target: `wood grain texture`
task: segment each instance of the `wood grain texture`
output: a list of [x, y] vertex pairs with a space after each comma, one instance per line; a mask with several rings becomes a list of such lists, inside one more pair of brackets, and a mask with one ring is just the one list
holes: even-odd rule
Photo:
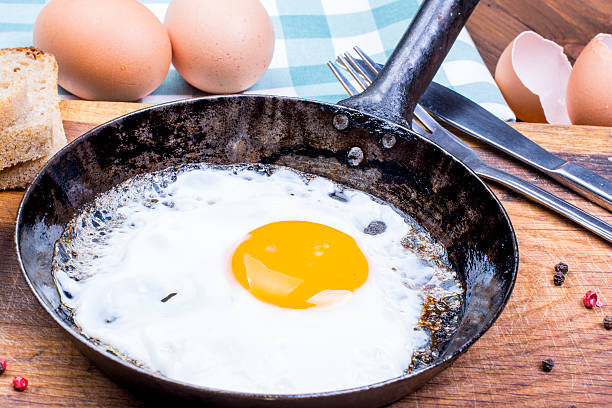
[[531, 30], [561, 45], [573, 64], [584, 47], [596, 34], [604, 32], [612, 33], [612, 1], [606, 0], [481, 0], [467, 24], [468, 29], [479, 51], [491, 73], [493, 73], [498, 59], [505, 47], [522, 31]]
[[[426, 386], [397, 403], [396, 407], [479, 406], [531, 406], [560, 407], [574, 405], [608, 406], [612, 398], [612, 333], [601, 326], [604, 315], [612, 313], [612, 246], [553, 213], [531, 203], [512, 192], [493, 186], [493, 190], [502, 201], [515, 226], [520, 248], [520, 266], [518, 280], [509, 304], [495, 325], [451, 367], [429, 382]], [[13, 241], [15, 215], [23, 192], [0, 192], [0, 330], [0, 356], [8, 360], [8, 370], [0, 379], [0, 407], [141, 407], [155, 404], [125, 390], [108, 379], [83, 357], [35, 300], [18, 268]], [[561, 156], [567, 157], [608, 177], [612, 177], [612, 128], [570, 127], [518, 123], [513, 126], [538, 143]], [[62, 112], [69, 141], [99, 123], [144, 106], [137, 104], [124, 104], [72, 101], [62, 101]], [[470, 141], [487, 162], [525, 178], [612, 223], [612, 214], [586, 201], [547, 179], [481, 145]], [[582, 295], [589, 289], [597, 290], [605, 304], [602, 308], [587, 311], [581, 304]], [[557, 288], [552, 282], [554, 264], [565, 261], [571, 267], [565, 285]], [[14, 375], [22, 375], [30, 379], [30, 387], [23, 393], [13, 391], [10, 382]], [[539, 368], [540, 360], [551, 357], [557, 363], [551, 373], [542, 373]]]

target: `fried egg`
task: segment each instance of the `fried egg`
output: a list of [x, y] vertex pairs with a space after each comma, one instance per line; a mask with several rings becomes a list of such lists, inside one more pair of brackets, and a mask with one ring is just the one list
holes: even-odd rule
[[425, 295], [424, 286], [435, 282], [436, 266], [421, 260], [401, 243], [413, 228], [396, 208], [362, 192], [340, 186], [326, 179], [280, 167], [200, 166], [142, 176], [131, 180], [98, 197], [94, 203], [75, 218], [56, 245], [54, 275], [60, 296], [82, 333], [126, 359], [175, 380], [216, 389], [263, 394], [298, 394], [340, 390], [371, 384], [400, 376], [409, 368], [414, 351], [430, 345], [430, 335], [419, 326]]

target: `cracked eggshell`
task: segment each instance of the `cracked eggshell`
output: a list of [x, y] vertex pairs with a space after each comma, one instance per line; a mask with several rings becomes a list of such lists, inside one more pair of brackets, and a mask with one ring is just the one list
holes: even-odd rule
[[115, 101], [130, 101], [137, 100], [147, 95], [158, 87], [167, 75], [171, 60], [171, 45], [165, 28], [153, 13], [142, 4], [135, 0], [52, 0], [42, 9], [35, 22], [33, 33], [35, 46], [54, 55], [58, 63], [60, 85], [70, 92], [84, 99]]
[[575, 62], [573, 70], [570, 76], [567, 88], [567, 109], [572, 123], [578, 125], [589, 125], [612, 126], [612, 35], [600, 33], [587, 44]]
[[266, 11], [258, 0], [172, 0], [165, 16], [165, 24], [172, 42], [173, 63], [179, 74], [191, 85], [205, 92], [220, 94], [240, 92], [252, 86], [264, 75], [272, 59], [275, 38], [272, 23]]
[[570, 64], [561, 47], [555, 43], [545, 39], [533, 31], [526, 31], [519, 34], [504, 50], [497, 64], [495, 72], [495, 79], [506, 101], [517, 117], [523, 121], [559, 124], [570, 124], [565, 101], [567, 83], [572, 69]]

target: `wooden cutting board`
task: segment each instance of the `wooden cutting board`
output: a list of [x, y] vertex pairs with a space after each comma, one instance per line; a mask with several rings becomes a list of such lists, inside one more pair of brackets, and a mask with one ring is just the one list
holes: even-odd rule
[[[605, 315], [612, 315], [612, 246], [563, 218], [528, 201], [516, 194], [493, 185], [493, 189], [508, 212], [515, 227], [520, 249], [520, 266], [518, 279], [510, 301], [495, 325], [448, 369], [417, 391], [397, 403], [396, 407], [429, 406], [520, 405], [566, 407], [571, 405], [604, 407], [612, 405], [612, 331], [604, 330], [602, 322]], [[19, 191], [0, 192], [0, 357], [8, 360], [8, 369], [0, 378], [0, 407], [44, 406], [140, 407], [153, 405], [120, 387], [107, 378], [75, 349], [68, 338], [39, 305], [30, 291], [18, 267], [13, 242], [15, 214], [23, 193]], [[612, 128], [558, 126], [517, 123], [512, 126], [557, 155], [612, 178]], [[140, 104], [62, 101], [62, 111], [67, 137], [71, 140], [98, 124], [144, 106]], [[487, 162], [531, 181], [611, 223], [612, 214], [582, 199], [547, 179], [479, 144], [473, 144]], [[563, 287], [553, 286], [553, 266], [560, 261], [568, 263], [570, 271]], [[588, 311], [581, 303], [582, 296], [589, 289], [596, 290], [605, 305]], [[11, 380], [14, 375], [26, 376], [30, 382], [29, 388], [20, 394], [12, 389]], [[555, 366], [551, 373], [540, 371], [540, 361], [546, 358], [554, 358]]]

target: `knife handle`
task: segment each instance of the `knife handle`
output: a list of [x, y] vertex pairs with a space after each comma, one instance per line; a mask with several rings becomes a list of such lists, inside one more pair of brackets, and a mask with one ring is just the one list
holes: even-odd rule
[[558, 182], [568, 187], [582, 195], [586, 198], [594, 202], [612, 212], [612, 182], [574, 163], [568, 162], [563, 165], [551, 171], [546, 171], [547, 174]]
[[589, 214], [575, 206], [532, 184], [516, 176], [498, 169], [488, 166], [483, 166], [479, 169], [478, 174], [487, 179], [495, 181], [562, 215], [596, 234], [612, 244], [612, 226], [604, 221], [596, 217]]

